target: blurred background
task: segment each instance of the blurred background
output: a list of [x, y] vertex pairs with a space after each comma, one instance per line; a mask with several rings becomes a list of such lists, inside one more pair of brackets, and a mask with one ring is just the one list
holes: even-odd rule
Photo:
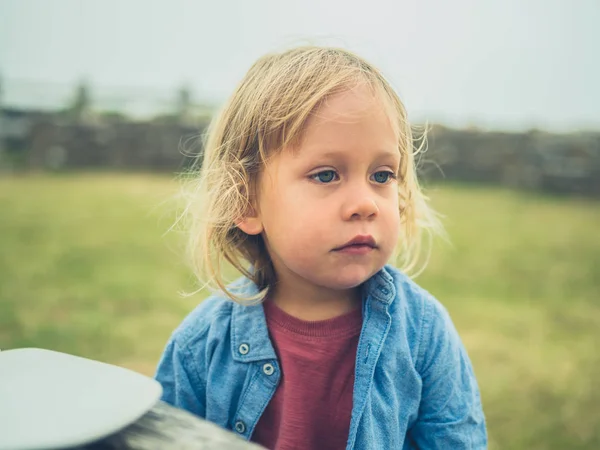
[[447, 305], [471, 356], [480, 383], [492, 449], [600, 449], [600, 178], [600, 3], [596, 0], [506, 0], [502, 2], [466, 0], [275, 1], [152, 1], [0, 0], [0, 348], [43, 347], [109, 362], [151, 375], [170, 332], [207, 293], [184, 297], [196, 284], [181, 255], [182, 236], [170, 229], [176, 214], [177, 174], [186, 169], [212, 114], [221, 105], [255, 59], [266, 52], [308, 43], [342, 46], [354, 50], [380, 67], [401, 95], [414, 124], [430, 124], [429, 147], [419, 170], [434, 205], [443, 215], [451, 242], [436, 242], [430, 265], [417, 281]]

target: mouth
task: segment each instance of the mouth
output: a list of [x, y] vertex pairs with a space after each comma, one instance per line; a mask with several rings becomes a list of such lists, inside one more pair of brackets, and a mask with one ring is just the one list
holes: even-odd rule
[[334, 248], [334, 251], [339, 252], [354, 254], [364, 254], [369, 252], [377, 248], [376, 242], [372, 236], [368, 235], [358, 235], [352, 239], [341, 246]]

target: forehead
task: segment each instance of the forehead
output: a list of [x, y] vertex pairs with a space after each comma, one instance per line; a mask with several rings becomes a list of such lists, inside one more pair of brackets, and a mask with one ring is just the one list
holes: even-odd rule
[[391, 108], [388, 108], [388, 102], [382, 94], [366, 83], [360, 83], [350, 88], [344, 89], [332, 95], [325, 97], [318, 107], [313, 112], [307, 125], [338, 120], [350, 122], [363, 118], [363, 116], [375, 113], [381, 113], [391, 118]]
[[369, 87], [362, 85], [341, 92], [326, 98], [312, 114], [306, 123], [300, 140], [294, 149], [297, 156], [316, 153], [333, 153], [345, 151], [363, 153], [369, 150], [387, 151], [394, 154], [398, 153], [398, 139], [395, 122], [395, 114], [389, 103]]

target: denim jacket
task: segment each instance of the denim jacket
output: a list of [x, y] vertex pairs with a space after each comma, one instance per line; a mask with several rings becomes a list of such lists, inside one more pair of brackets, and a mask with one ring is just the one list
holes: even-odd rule
[[[446, 310], [438, 301], [395, 268], [386, 266], [363, 285], [363, 323], [357, 351], [352, 413], [346, 449], [481, 449], [487, 447], [487, 437], [479, 390], [469, 358]], [[249, 440], [260, 417], [276, 390], [281, 374], [276, 354], [270, 341], [262, 305], [243, 306], [216, 294], [203, 301], [173, 333], [159, 362], [156, 378], [163, 386], [163, 401], [186, 410], [228, 429]], [[244, 293], [256, 293], [256, 287], [247, 281]]]

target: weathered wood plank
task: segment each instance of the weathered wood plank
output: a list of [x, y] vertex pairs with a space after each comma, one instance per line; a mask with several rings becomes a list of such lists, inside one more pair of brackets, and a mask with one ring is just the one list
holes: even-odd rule
[[163, 402], [159, 402], [151, 410], [134, 423], [115, 434], [94, 443], [81, 447], [80, 450], [105, 450], [120, 449], [143, 450], [167, 449], [228, 450], [259, 450], [264, 448], [245, 441], [233, 433], [223, 429], [214, 424], [199, 418], [185, 411], [173, 407]]

